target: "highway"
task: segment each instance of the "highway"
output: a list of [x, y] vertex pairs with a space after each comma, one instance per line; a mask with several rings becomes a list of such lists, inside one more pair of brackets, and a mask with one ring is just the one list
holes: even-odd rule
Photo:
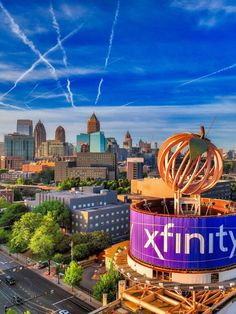
[[[57, 313], [61, 309], [67, 310], [72, 314], [85, 314], [90, 312], [93, 308], [64, 290], [27, 268], [20, 269], [20, 264], [18, 264], [9, 257], [0, 252], [0, 313], [4, 313], [4, 305], [8, 306], [12, 305], [12, 298], [15, 294], [19, 296], [24, 300], [24, 304], [12, 307], [20, 313], [24, 313], [24, 311], [29, 310], [32, 314]], [[16, 280], [16, 284], [11, 286], [5, 282], [5, 276], [9, 274]], [[13, 271], [14, 267], [18, 271]]]

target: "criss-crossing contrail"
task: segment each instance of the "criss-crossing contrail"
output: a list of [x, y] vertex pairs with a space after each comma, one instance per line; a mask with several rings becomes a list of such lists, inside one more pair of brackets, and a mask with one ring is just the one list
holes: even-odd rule
[[35, 90], [39, 85], [40, 84], [35, 84], [34, 86], [26, 96], [24, 97], [25, 99], [29, 97]]
[[26, 111], [26, 109], [21, 107], [17, 106], [2, 102], [1, 100], [0, 102], [0, 106], [7, 107], [5, 108], [10, 108], [20, 110]]
[[[104, 69], [106, 69], [108, 65], [109, 60], [112, 47], [113, 42], [114, 34], [115, 27], [117, 23], [119, 15], [120, 3], [120, 1], [118, 0], [117, 3], [116, 11], [115, 12], [115, 16], [113, 22], [110, 36], [109, 40], [109, 44], [107, 54], [105, 60]], [[101, 78], [98, 87], [97, 96], [95, 102], [95, 106], [98, 102], [101, 94], [101, 90], [103, 82], [103, 78]]]
[[[31, 49], [31, 51], [41, 59], [41, 61], [45, 63], [53, 77], [56, 81], [59, 86], [60, 86], [60, 83], [57, 76], [56, 71], [54, 67], [41, 53], [32, 41], [28, 39], [28, 38], [25, 33], [21, 30], [20, 26], [16, 23], [14, 19], [8, 11], [3, 5], [1, 1], [0, 3], [0, 7], [5, 15], [8, 19], [11, 31], [27, 46]], [[67, 98], [67, 96], [65, 93], [65, 97]]]
[[[49, 10], [51, 14], [52, 18], [52, 23], [55, 30], [57, 34], [57, 42], [62, 53], [63, 61], [64, 65], [66, 70], [68, 70], [68, 66], [67, 55], [61, 40], [61, 33], [59, 24], [57, 21], [53, 6], [51, 1], [51, 5]], [[68, 93], [70, 104], [71, 102], [72, 107], [75, 107], [73, 99], [73, 94], [70, 87], [71, 83], [69, 78], [67, 76], [67, 85], [66, 85]]]
[[[25, 77], [26, 76], [33, 71], [38, 64], [42, 61], [41, 57], [33, 63], [29, 69], [28, 69], [23, 73], [20, 76], [14, 83], [12, 87], [6, 92], [1, 96], [0, 95], [0, 99], [1, 99], [6, 96], [13, 90], [15, 89], [19, 82], [21, 82]], [[57, 44], [52, 47], [43, 54], [43, 57], [45, 57], [58, 48], [59, 48], [58, 42]], [[80, 28], [81, 27], [78, 27], [67, 35], [60, 41], [63, 42], [76, 33]], [[61, 88], [61, 86], [58, 87]]]
[[231, 65], [220, 69], [216, 71], [210, 73], [196, 78], [183, 83], [179, 85], [179, 87], [190, 84], [203, 79], [209, 77], [213, 76], [214, 75], [231, 69], [235, 67], [236, 67], [236, 63], [235, 63]]

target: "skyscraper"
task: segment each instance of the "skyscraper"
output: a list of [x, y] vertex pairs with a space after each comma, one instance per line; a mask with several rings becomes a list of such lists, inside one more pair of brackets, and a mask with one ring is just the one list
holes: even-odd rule
[[46, 131], [44, 126], [42, 122], [39, 120], [35, 127], [34, 132], [35, 148], [35, 158], [37, 158], [39, 154], [39, 148], [41, 144], [41, 143], [46, 141]]
[[88, 134], [98, 132], [100, 131], [100, 123], [95, 114], [94, 112], [91, 117], [89, 119], [87, 123], [87, 132]]
[[28, 120], [24, 119], [23, 120], [19, 119], [21, 120], [17, 120], [17, 133], [21, 134], [26, 135], [32, 136], [33, 134], [33, 124], [32, 120]]
[[123, 144], [123, 148], [130, 150], [132, 149], [132, 139], [130, 134], [129, 131], [127, 131], [125, 137]]
[[34, 159], [34, 140], [33, 136], [26, 135], [17, 133], [15, 133], [11, 134], [5, 135], [4, 139], [4, 143], [5, 155], [8, 157], [21, 157], [23, 160], [30, 161]]
[[63, 143], [65, 142], [65, 130], [62, 126], [58, 126], [55, 132], [55, 140]]

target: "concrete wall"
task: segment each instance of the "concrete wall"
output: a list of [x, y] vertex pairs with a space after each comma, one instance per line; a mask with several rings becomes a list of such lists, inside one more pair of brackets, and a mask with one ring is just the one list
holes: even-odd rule
[[161, 178], [145, 178], [141, 180], [131, 180], [131, 193], [136, 194], [140, 194], [145, 196], [156, 197], [174, 197], [173, 192], [164, 182]]

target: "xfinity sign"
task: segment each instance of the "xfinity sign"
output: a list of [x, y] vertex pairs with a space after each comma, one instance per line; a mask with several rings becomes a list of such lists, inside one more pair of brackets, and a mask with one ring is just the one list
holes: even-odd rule
[[236, 216], [232, 215], [223, 217], [219, 216], [211, 217], [174, 217], [160, 216], [131, 211], [131, 231], [130, 248], [131, 254], [145, 262], [163, 267], [201, 269], [229, 266], [236, 263]]

